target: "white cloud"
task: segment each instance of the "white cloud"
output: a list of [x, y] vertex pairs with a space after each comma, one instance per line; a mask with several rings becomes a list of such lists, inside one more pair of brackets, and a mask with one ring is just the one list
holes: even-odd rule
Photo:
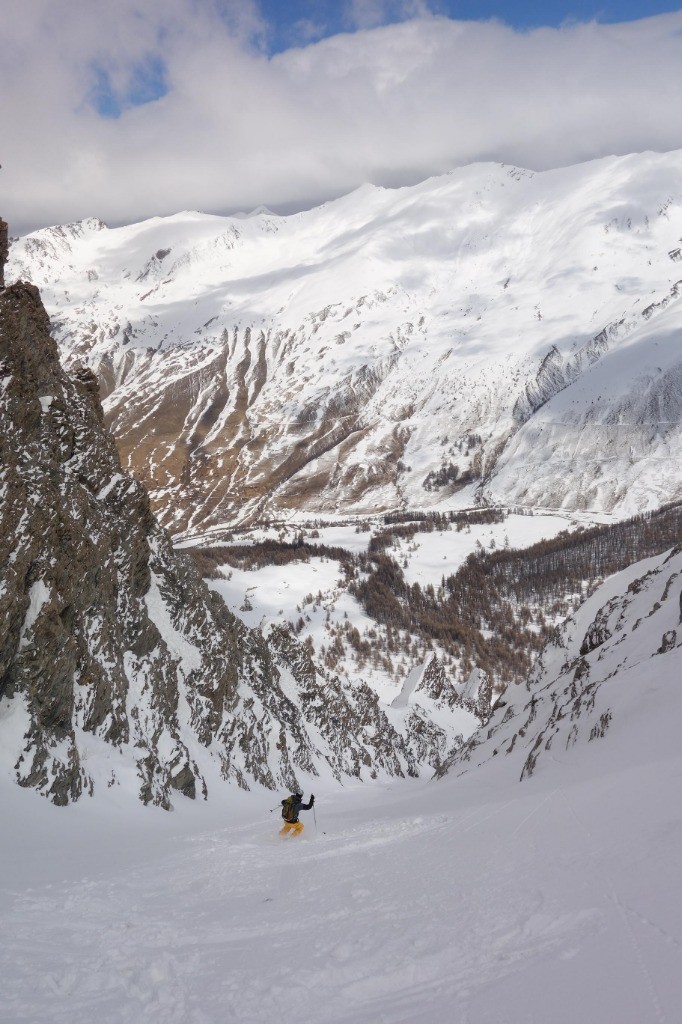
[[[135, 0], [73, 0], [59, 5], [50, 0], [6, 0], [0, 59], [0, 185], [3, 213], [14, 231], [95, 214], [113, 223], [189, 208], [222, 211], [264, 205], [283, 208], [308, 205], [371, 180], [379, 184], [403, 184], [472, 160], [494, 159], [542, 169], [611, 153], [682, 148], [682, 12], [622, 25], [583, 24], [519, 33], [497, 22], [461, 23], [429, 15], [401, 24], [337, 36], [268, 59], [261, 48], [265, 30], [257, 5], [240, 0], [164, 0], [163, 5]], [[103, 70], [124, 106], [135, 92], [136, 74], [149, 65], [161, 70], [169, 91], [159, 100], [127, 109], [119, 118], [102, 118], [91, 105], [97, 69]]]

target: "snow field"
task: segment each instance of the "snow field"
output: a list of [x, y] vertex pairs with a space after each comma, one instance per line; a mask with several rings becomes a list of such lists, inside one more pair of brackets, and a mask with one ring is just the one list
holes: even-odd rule
[[401, 541], [394, 555], [403, 568], [405, 578], [409, 584], [418, 583], [422, 588], [431, 583], [436, 589], [441, 583], [442, 577], [454, 574], [464, 563], [471, 553], [482, 548], [489, 550], [500, 549], [506, 546], [520, 549], [528, 547], [542, 539], [551, 539], [563, 530], [575, 528], [576, 521], [572, 516], [543, 514], [531, 516], [509, 514], [502, 523], [484, 524], [473, 524], [458, 532], [455, 523], [449, 531], [416, 534], [411, 541]]
[[0, 890], [4, 1024], [87, 1024], [95, 1018], [103, 1024], [190, 1024], [304, 1022], [500, 1024], [600, 1022], [610, 1020], [655, 1024], [675, 1021], [682, 991], [682, 892], [677, 875], [682, 823], [677, 794], [682, 762], [677, 735], [681, 695], [640, 675], [625, 686], [629, 712], [614, 723], [607, 739], [558, 756], [536, 777], [520, 785], [503, 760], [458, 778], [378, 787], [349, 786], [340, 793], [322, 786], [316, 805], [318, 832], [310, 812], [300, 840], [279, 840], [278, 794], [228, 794], [221, 805], [186, 805], [174, 816], [140, 809], [52, 808], [30, 793], [4, 793], [20, 827], [4, 830], [0, 843], [6, 870]]
[[[341, 571], [337, 562], [320, 558], [314, 558], [307, 562], [302, 561], [282, 566], [266, 566], [260, 569], [244, 570], [227, 565], [219, 568], [230, 579], [209, 580], [210, 587], [221, 595], [230, 609], [249, 626], [265, 628], [268, 624], [297, 619], [296, 606], [301, 606], [309, 593], [316, 595], [320, 590], [328, 594], [336, 590]], [[244, 607], [246, 597], [254, 607], [251, 611]]]

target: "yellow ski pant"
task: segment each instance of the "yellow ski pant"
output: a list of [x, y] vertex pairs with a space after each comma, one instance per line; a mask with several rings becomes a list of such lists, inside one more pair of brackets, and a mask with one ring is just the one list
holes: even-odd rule
[[279, 834], [282, 836], [293, 835], [298, 835], [303, 830], [304, 826], [300, 821], [296, 822], [289, 822], [285, 823]]

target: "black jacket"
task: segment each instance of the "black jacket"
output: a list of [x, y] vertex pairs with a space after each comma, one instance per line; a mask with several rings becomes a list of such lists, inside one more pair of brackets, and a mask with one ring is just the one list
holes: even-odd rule
[[[292, 794], [293, 804], [293, 817], [290, 821], [290, 823], [297, 823], [300, 810], [307, 810], [311, 809], [314, 803], [314, 797], [311, 793], [310, 801], [306, 804], [303, 803], [302, 795]], [[283, 807], [287, 798], [281, 801]]]

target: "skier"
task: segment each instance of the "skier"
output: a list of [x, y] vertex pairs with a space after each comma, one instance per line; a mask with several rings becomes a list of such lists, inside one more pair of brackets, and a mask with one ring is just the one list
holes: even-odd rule
[[295, 793], [281, 801], [282, 805], [282, 816], [285, 822], [279, 834], [283, 836], [300, 834], [305, 826], [300, 822], [298, 817], [300, 810], [308, 810], [312, 808], [314, 804], [315, 798], [311, 793], [310, 801], [306, 804], [303, 803], [303, 794], [299, 793]]

